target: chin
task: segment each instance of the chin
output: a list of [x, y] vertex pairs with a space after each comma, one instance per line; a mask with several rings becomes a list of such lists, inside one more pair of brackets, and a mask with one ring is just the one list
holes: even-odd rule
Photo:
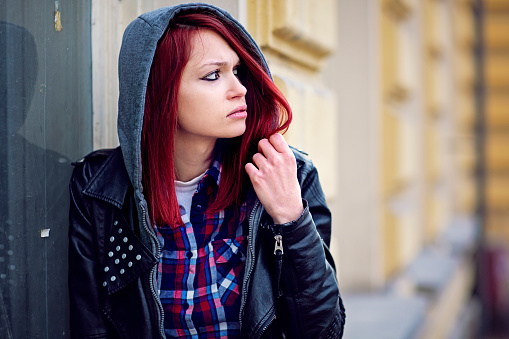
[[241, 136], [245, 133], [246, 129], [245, 125], [243, 128], [235, 129], [236, 130], [231, 130], [226, 133], [222, 136], [219, 138], [233, 138]]

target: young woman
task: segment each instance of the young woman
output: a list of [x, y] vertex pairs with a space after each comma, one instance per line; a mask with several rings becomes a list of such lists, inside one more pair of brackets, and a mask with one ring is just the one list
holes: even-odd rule
[[204, 4], [187, 4], [144, 13], [126, 28], [119, 60], [120, 93], [118, 126], [120, 145], [117, 149], [96, 151], [77, 162], [71, 182], [69, 273], [72, 336], [80, 338], [341, 338], [343, 329], [344, 312], [336, 281], [333, 261], [327, 248], [330, 241], [330, 216], [314, 166], [303, 154], [289, 147], [281, 135], [291, 122], [291, 110], [286, 100], [271, 80], [267, 65], [260, 50], [242, 26], [223, 10]]

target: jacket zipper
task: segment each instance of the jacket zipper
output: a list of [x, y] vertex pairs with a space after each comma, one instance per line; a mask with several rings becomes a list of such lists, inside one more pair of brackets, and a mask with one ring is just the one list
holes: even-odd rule
[[282, 235], [279, 233], [278, 233], [274, 236], [275, 242], [274, 256], [275, 255], [283, 255], [284, 253], [282, 239]]
[[[159, 323], [159, 330], [161, 338], [165, 338], [164, 329], [164, 311], [162, 305], [155, 289], [154, 277], [157, 266], [156, 266], [151, 269], [151, 273], [149, 277], [150, 290], [155, 301], [158, 307], [158, 314], [160, 322]], [[158, 261], [160, 254], [160, 248], [159, 243], [153, 232], [151, 232], [147, 225], [146, 215], [144, 207], [140, 203], [140, 207], [142, 211], [142, 222], [145, 229], [149, 233], [153, 240], [152, 244], [153, 248], [152, 249], [157, 255]], [[155, 248], [153, 247], [155, 243]]]
[[275, 241], [274, 254], [275, 258], [276, 274], [275, 288], [276, 298], [277, 300], [282, 294], [282, 290], [281, 292], [280, 284], [282, 269], [282, 263], [284, 251], [283, 246], [283, 238], [281, 232], [281, 225], [273, 225], [271, 228], [273, 232]]
[[[247, 271], [243, 280], [242, 294], [246, 296], [247, 290], [247, 282], [254, 268], [254, 264], [255, 258], [253, 251], [252, 241], [248, 243], [249, 255], [251, 259], [251, 265], [248, 272]], [[252, 236], [253, 221], [255, 213], [261, 203], [257, 200], [250, 215], [248, 226], [248, 236]], [[240, 329], [242, 332], [242, 316], [246, 301], [245, 302], [245, 298], [241, 305], [239, 315], [239, 321]]]
[[[280, 226], [274, 225], [271, 228], [274, 234], [275, 243], [274, 252], [277, 262], [278, 268], [277, 277], [277, 289], [278, 297], [281, 295], [279, 285], [281, 271], [281, 267], [278, 263], [281, 264], [282, 262], [282, 256], [284, 252], [283, 247], [283, 240], [280, 229]], [[247, 282], [254, 269], [254, 265], [255, 257], [253, 251], [252, 240], [249, 246], [249, 254], [252, 259], [252, 264], [249, 269], [249, 270], [245, 276], [243, 284], [242, 294], [246, 294]], [[254, 222], [254, 215], [258, 208], [261, 204], [259, 200], [257, 200], [251, 212], [249, 220], [248, 229], [249, 235], [253, 236], [252, 235], [252, 230]], [[274, 322], [276, 318], [275, 310], [270, 319], [264, 326], [256, 337], [260, 339], [263, 334], [270, 326]], [[239, 318], [240, 328], [242, 332], [242, 316], [245, 305], [245, 300], [241, 305], [239, 314]]]
[[274, 313], [269, 320], [261, 330], [259, 334], [256, 338], [257, 339], [261, 338], [264, 333], [270, 326], [274, 321], [276, 318], [276, 314]]

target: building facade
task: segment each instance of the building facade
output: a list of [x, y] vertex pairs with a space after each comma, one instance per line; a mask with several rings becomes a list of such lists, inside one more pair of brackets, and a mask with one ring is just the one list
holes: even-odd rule
[[[486, 201], [487, 224], [485, 233], [504, 249], [507, 243], [507, 151], [507, 55], [507, 17], [500, 17], [498, 12], [508, 13], [506, 1], [434, 0], [216, 0], [208, 2], [223, 8], [244, 24], [265, 53], [275, 82], [287, 97], [294, 112], [294, 121], [285, 137], [290, 144], [308, 153], [318, 169], [325, 194], [334, 217], [331, 250], [336, 261], [338, 279], [347, 309], [346, 338], [474, 338], [479, 328], [481, 299], [472, 296], [475, 287], [477, 238], [484, 228], [477, 209], [480, 201]], [[68, 338], [66, 283], [67, 219], [67, 184], [72, 168], [69, 164], [94, 149], [118, 146], [116, 127], [118, 89], [117, 60], [124, 28], [140, 13], [182, 1], [156, 0], [21, 1], [5, 0], [0, 5], [1, 39], [5, 68], [0, 81], [6, 95], [2, 107], [1, 181], [2, 225], [0, 231], [0, 337]], [[497, 15], [486, 19], [485, 49], [491, 53], [485, 59], [486, 95], [479, 94], [479, 68], [476, 59], [479, 37], [476, 16], [481, 3]], [[483, 159], [479, 144], [479, 118], [485, 103], [488, 146]], [[479, 189], [479, 162], [486, 159], [485, 194]]]

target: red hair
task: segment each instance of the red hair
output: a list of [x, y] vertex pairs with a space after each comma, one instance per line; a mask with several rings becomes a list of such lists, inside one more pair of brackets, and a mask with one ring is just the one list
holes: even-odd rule
[[248, 114], [245, 133], [241, 136], [230, 139], [218, 139], [215, 150], [222, 160], [222, 171], [220, 184], [216, 198], [208, 210], [217, 211], [230, 206], [240, 207], [249, 181], [244, 166], [257, 151], [258, 141], [280, 131], [286, 131], [292, 119], [291, 109], [286, 99], [273, 82], [262, 58], [247, 37], [242, 34], [236, 34], [239, 30], [229, 21], [213, 13], [196, 13], [178, 15], [171, 21], [166, 32], [158, 43], [153, 61], [147, 86], [141, 146], [143, 173], [143, 183], [152, 221], [158, 225], [168, 224], [172, 227], [182, 223], [174, 185], [175, 176], [174, 167], [174, 139], [177, 126], [177, 98], [182, 72], [190, 57], [190, 46], [189, 42], [200, 29], [209, 29], [223, 37], [240, 58], [241, 62], [239, 78], [247, 89], [246, 100]]

